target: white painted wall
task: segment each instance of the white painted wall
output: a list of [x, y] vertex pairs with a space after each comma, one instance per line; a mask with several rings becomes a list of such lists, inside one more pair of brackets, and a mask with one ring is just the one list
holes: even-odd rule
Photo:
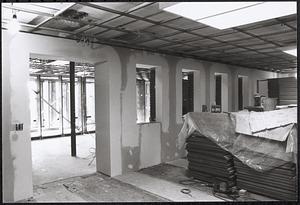
[[41, 54], [44, 56], [50, 56], [57, 59], [62, 59], [76, 61], [81, 61], [94, 63], [98, 69], [98, 63], [103, 61], [104, 58], [114, 62], [111, 58], [113, 51], [108, 47], [101, 46], [90, 48], [79, 46], [75, 41], [71, 41], [55, 38], [38, 36], [30, 34], [18, 34], [12, 39], [7, 32], [2, 30], [2, 42], [6, 42], [2, 46], [2, 50], [5, 54], [2, 59], [2, 67], [5, 67], [4, 74], [7, 78], [8, 86], [4, 87], [6, 89], [3, 93], [10, 93], [4, 96], [9, 103], [10, 109], [3, 117], [6, 127], [10, 128], [12, 124], [17, 122], [24, 123], [24, 130], [19, 132], [12, 131], [8, 129], [4, 129], [2, 135], [4, 144], [3, 147], [9, 146], [10, 153], [4, 153], [3, 161], [11, 161], [13, 166], [7, 166], [4, 162], [3, 167], [4, 173], [11, 172], [10, 179], [3, 175], [4, 183], [3, 190], [13, 184], [13, 190], [5, 194], [4, 198], [8, 201], [17, 201], [32, 196], [32, 169], [31, 152], [29, 94], [28, 86], [29, 80], [29, 58], [31, 54]]
[[[184, 150], [179, 150], [176, 146], [176, 139], [181, 127], [182, 100], [181, 69], [190, 69], [199, 71], [200, 80], [197, 84], [195, 103], [195, 110], [201, 110], [202, 105], [213, 102], [214, 79], [214, 72], [228, 73], [228, 111], [234, 110], [237, 98], [234, 88], [235, 76], [239, 73], [249, 76], [250, 93], [256, 89], [256, 80], [274, 77], [273, 73], [234, 67], [216, 63], [193, 60], [121, 48], [99, 45], [92, 45], [92, 47], [85, 47], [71, 40], [21, 33], [17, 35], [14, 39], [10, 39], [6, 31], [2, 31], [2, 62], [4, 81], [8, 84], [3, 87], [3, 108], [2, 136], [4, 149], [3, 156], [3, 176], [4, 182], [3, 189], [11, 191], [4, 192], [6, 201], [15, 201], [32, 196], [32, 176], [31, 159], [29, 96], [28, 90], [25, 89], [29, 81], [29, 56], [33, 54], [40, 54], [66, 60], [95, 63], [96, 67], [95, 79], [96, 83], [95, 93], [96, 97], [96, 142], [97, 170], [111, 176], [117, 175], [161, 162], [172, 160], [180, 157], [184, 154]], [[158, 65], [156, 87], [157, 123], [141, 125], [136, 124], [136, 93], [135, 80], [136, 64]], [[13, 132], [8, 129], [15, 121], [24, 122], [25, 129], [18, 134], [17, 141]], [[148, 144], [155, 146], [155, 156], [153, 150], [146, 146]], [[133, 168], [127, 168], [130, 163]]]

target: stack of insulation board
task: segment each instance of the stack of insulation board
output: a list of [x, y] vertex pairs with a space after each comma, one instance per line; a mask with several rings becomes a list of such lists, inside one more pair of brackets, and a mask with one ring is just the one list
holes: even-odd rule
[[186, 149], [188, 152], [187, 156], [188, 162], [188, 168], [187, 172], [188, 176], [205, 182], [212, 183], [216, 183], [225, 182], [228, 188], [234, 187], [236, 183], [235, 177], [235, 173], [233, 157], [230, 153], [224, 150], [217, 145], [209, 139], [199, 134], [193, 133], [186, 141]]
[[282, 200], [296, 200], [297, 194], [296, 164], [292, 163], [289, 163], [279, 167], [274, 168], [269, 171], [261, 172], [255, 170], [244, 164], [236, 158], [234, 158], [234, 164], [236, 169], [237, 183], [237, 188], [247, 190], [251, 192], [267, 196], [275, 199]]

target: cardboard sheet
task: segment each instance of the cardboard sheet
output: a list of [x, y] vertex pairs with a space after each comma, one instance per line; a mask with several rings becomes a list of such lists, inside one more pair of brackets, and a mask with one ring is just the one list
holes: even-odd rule
[[258, 137], [280, 141], [285, 141], [288, 135], [292, 128], [294, 123], [297, 123], [297, 108], [289, 108], [287, 109], [277, 110], [273, 111], [261, 112], [250, 112], [246, 110], [241, 111], [237, 112], [231, 113], [236, 120], [236, 124], [235, 131], [238, 133], [246, 135], [250, 135]]
[[292, 108], [277, 110], [262, 112], [250, 112], [250, 128], [252, 133], [253, 133], [265, 130], [279, 127], [290, 124], [294, 124], [297, 123], [297, 108], [295, 107], [296, 108]]
[[270, 129], [263, 131], [254, 133], [251, 135], [258, 137], [269, 139], [277, 141], [282, 141], [280, 142], [286, 141], [286, 140], [294, 125], [295, 124], [290, 124], [288, 125], [272, 129]]

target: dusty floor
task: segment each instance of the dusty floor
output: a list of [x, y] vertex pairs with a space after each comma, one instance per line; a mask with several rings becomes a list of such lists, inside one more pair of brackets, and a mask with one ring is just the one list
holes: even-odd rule
[[127, 184], [113, 178], [108, 177], [98, 173], [93, 174], [79, 177], [74, 177], [67, 179], [36, 186], [34, 188], [34, 194], [33, 198], [30, 202], [118, 202], [122, 201], [129, 202], [143, 202], [147, 201], [151, 202], [158, 201], [167, 201], [160, 197], [156, 196], [129, 184]]
[[76, 137], [77, 151], [77, 157], [71, 157], [71, 141], [70, 136], [66, 137], [54, 138], [39, 140], [35, 140], [31, 142], [32, 148], [32, 157], [33, 179], [33, 184], [37, 185], [55, 181], [60, 179], [64, 179], [76, 176], [80, 176], [88, 174], [95, 173], [96, 171], [95, 161], [89, 165], [92, 159], [92, 153], [95, 147], [95, 139], [94, 134], [87, 134], [85, 135], [79, 135]]
[[[184, 168], [166, 164], [162, 164], [150, 168], [144, 169], [138, 172], [134, 172], [116, 177], [112, 178], [106, 176], [99, 173], [97, 173], [60, 180], [57, 181], [34, 186], [34, 197], [26, 202], [147, 202], [178, 201], [222, 201], [211, 194], [207, 188], [197, 189], [190, 186], [186, 186], [179, 184], [179, 180], [187, 179], [184, 175]], [[182, 188], [188, 188], [192, 191], [190, 195], [184, 194], [180, 192]]]
[[[225, 200], [213, 196], [211, 188], [200, 183], [196, 185], [181, 185], [179, 181], [188, 179], [185, 175], [185, 168], [173, 165], [174, 164], [161, 164], [155, 166], [143, 169], [137, 172], [133, 172], [115, 177], [112, 178], [99, 173], [95, 173], [87, 175], [74, 177], [34, 186], [34, 195], [32, 199], [23, 201], [20, 202], [165, 202], [171, 201], [178, 202], [213, 202], [211, 201], [221, 202]], [[272, 200], [265, 197], [252, 194], [252, 198], [265, 201]], [[184, 188], [188, 188], [192, 192], [189, 194], [184, 194], [180, 191]]]
[[[185, 201], [194, 201], [198, 202], [213, 201], [225, 201], [214, 196], [210, 187], [205, 186], [200, 183], [188, 185], [182, 185], [180, 182], [187, 179], [185, 172], [187, 165], [187, 159], [182, 159], [158, 165], [122, 175], [112, 178], [96, 172], [95, 162], [88, 166], [92, 159], [89, 149], [95, 146], [95, 140], [93, 135], [77, 136], [77, 149], [78, 157], [74, 158], [70, 156], [70, 137], [57, 138], [32, 141], [33, 172], [34, 194], [33, 198], [22, 202], [151, 202], [174, 201], [180, 202]], [[185, 194], [180, 191], [184, 188], [191, 190], [190, 194]], [[255, 196], [259, 200], [269, 200], [267, 197]]]

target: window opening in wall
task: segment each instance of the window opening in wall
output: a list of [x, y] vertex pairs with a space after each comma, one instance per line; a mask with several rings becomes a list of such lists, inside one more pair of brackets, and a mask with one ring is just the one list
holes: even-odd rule
[[215, 101], [216, 105], [221, 107], [222, 105], [222, 75], [218, 74], [215, 74], [216, 92], [215, 90]]
[[[70, 90], [69, 67], [69, 61], [51, 60], [45, 60], [37, 58], [30, 58], [30, 81], [29, 86], [30, 92], [31, 130], [31, 139], [38, 139], [50, 137], [57, 137], [66, 135], [70, 135], [71, 131], [70, 120]], [[75, 107], [76, 131], [78, 134], [82, 134], [95, 131], [95, 122], [94, 71], [94, 65], [87, 63], [75, 63]]]
[[193, 112], [194, 110], [194, 73], [192, 72], [182, 72], [182, 115], [184, 115], [189, 112]]
[[153, 67], [148, 67], [144, 66], [143, 68], [139, 67], [136, 68], [136, 93], [137, 115], [137, 123], [150, 122], [156, 121], [155, 120], [156, 116], [155, 89], [155, 68]]
[[238, 77], [238, 109], [241, 110], [243, 109], [243, 77]]

